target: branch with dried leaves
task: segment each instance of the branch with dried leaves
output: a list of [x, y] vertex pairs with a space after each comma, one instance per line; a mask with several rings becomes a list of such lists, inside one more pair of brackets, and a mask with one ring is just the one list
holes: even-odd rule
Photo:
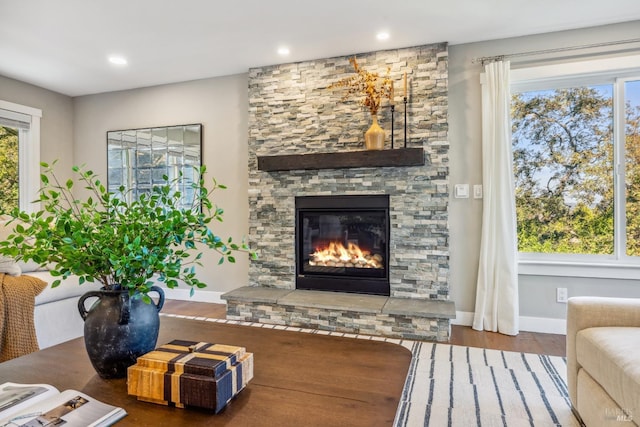
[[355, 57], [348, 59], [355, 69], [356, 75], [344, 78], [330, 85], [330, 89], [342, 87], [348, 88], [341, 101], [346, 101], [350, 96], [359, 94], [365, 97], [359, 102], [370, 110], [372, 115], [376, 115], [381, 106], [382, 99], [391, 97], [392, 80], [389, 78], [390, 68], [387, 68], [386, 76], [382, 77], [377, 73], [369, 72], [360, 67]]

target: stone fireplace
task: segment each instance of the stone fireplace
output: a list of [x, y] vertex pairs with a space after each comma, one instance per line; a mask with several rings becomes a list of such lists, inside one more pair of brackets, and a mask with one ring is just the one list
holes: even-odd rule
[[[405, 149], [401, 104], [396, 104], [394, 148], [390, 145], [391, 109], [385, 108], [378, 114], [381, 125], [387, 132], [385, 151], [374, 153], [363, 152], [363, 134], [370, 123], [369, 112], [355, 101], [342, 102], [342, 92], [328, 89], [329, 84], [353, 72], [347, 56], [251, 69], [249, 73], [249, 169], [250, 242], [259, 254], [259, 260], [250, 264], [250, 287], [245, 294], [231, 292], [227, 296], [228, 318], [423, 339], [447, 340], [453, 305], [449, 300], [447, 85], [447, 46], [443, 43], [356, 55], [359, 63], [365, 69], [384, 74], [388, 68], [399, 89], [405, 71], [408, 75], [407, 132]], [[324, 200], [327, 195], [346, 199], [367, 196], [386, 200], [387, 230], [374, 228], [369, 235], [348, 219], [349, 210], [336, 204], [332, 219], [319, 213], [305, 217], [313, 226], [307, 232], [312, 233], [332, 227], [337, 240], [348, 247], [350, 242], [362, 243], [371, 258], [377, 251], [384, 264], [383, 269], [369, 274], [385, 282], [383, 291], [358, 292], [376, 294], [338, 296], [333, 292], [301, 291], [297, 284], [300, 276], [337, 276], [347, 288], [362, 279], [354, 267], [324, 266], [324, 275], [309, 263], [315, 250], [311, 238], [306, 240], [295, 205], [304, 200]], [[284, 167], [265, 167], [275, 160], [284, 159]]]

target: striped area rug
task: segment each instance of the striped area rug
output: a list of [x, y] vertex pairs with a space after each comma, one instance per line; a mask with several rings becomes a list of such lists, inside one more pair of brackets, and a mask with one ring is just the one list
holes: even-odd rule
[[402, 345], [412, 350], [413, 358], [393, 427], [435, 426], [447, 426], [517, 427], [522, 426], [582, 426], [571, 410], [566, 384], [566, 360], [560, 357], [502, 351], [434, 343], [403, 341]]
[[390, 342], [404, 346], [412, 352], [412, 359], [393, 427], [524, 427], [583, 427], [571, 410], [566, 384], [566, 361], [563, 357], [540, 355], [415, 341], [277, 325], [160, 313], [164, 316], [306, 333]]

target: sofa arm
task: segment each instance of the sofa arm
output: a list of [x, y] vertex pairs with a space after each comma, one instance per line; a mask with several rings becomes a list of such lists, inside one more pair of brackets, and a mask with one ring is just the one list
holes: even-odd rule
[[584, 329], [595, 327], [623, 326], [640, 327], [640, 299], [626, 298], [582, 297], [573, 297], [568, 299], [566, 342], [567, 372], [567, 385], [572, 404], [576, 407], [577, 387], [577, 374], [580, 366], [577, 361], [576, 348], [576, 337], [578, 332]]

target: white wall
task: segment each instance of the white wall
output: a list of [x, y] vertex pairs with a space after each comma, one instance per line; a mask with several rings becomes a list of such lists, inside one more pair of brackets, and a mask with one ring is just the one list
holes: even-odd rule
[[19, 81], [0, 76], [0, 99], [6, 101], [42, 110], [41, 127], [41, 140], [40, 149], [41, 161], [50, 162], [57, 159], [59, 166], [55, 169], [60, 171], [59, 176], [65, 180], [71, 176], [71, 168], [73, 164], [73, 103], [70, 97]]
[[[482, 70], [481, 65], [471, 63], [473, 58], [597, 43], [638, 38], [640, 22], [635, 22], [578, 30], [460, 45], [449, 46], [449, 126], [450, 148], [450, 186], [460, 183], [481, 184], [481, 108], [479, 76]], [[452, 197], [450, 205], [450, 239], [451, 259], [450, 263], [451, 297], [458, 311], [467, 312], [474, 311], [482, 206], [481, 200], [467, 199], [456, 199]], [[640, 280], [611, 280], [587, 278], [536, 276], [524, 276], [519, 277], [520, 301], [520, 314], [529, 320], [541, 318], [564, 319], [566, 315], [566, 304], [556, 303], [555, 287], [568, 287], [569, 296], [588, 295], [640, 297]], [[521, 59], [512, 59], [512, 68], [549, 63], [551, 58], [537, 57], [529, 57]], [[584, 59], [595, 51], [577, 52], [571, 60]], [[625, 46], [620, 54], [629, 53], [630, 46]]]
[[[77, 164], [84, 164], [98, 174], [106, 177], [106, 132], [112, 130], [196, 123], [203, 123], [203, 164], [207, 166], [209, 175], [215, 177], [219, 183], [227, 185], [228, 190], [221, 190], [214, 195], [214, 202], [225, 210], [224, 223], [211, 226], [215, 232], [225, 238], [231, 236], [238, 241], [248, 233], [248, 214], [247, 127], [248, 117], [247, 75], [243, 74], [132, 90], [92, 95], [74, 98], [74, 159]], [[248, 284], [248, 261], [245, 256], [238, 256], [236, 264], [217, 265], [219, 257], [212, 251], [208, 250], [203, 259], [204, 267], [198, 270], [199, 278], [209, 286], [201, 290], [197, 290], [193, 300], [217, 301], [219, 294]], [[188, 291], [183, 284], [181, 294], [171, 293], [174, 298], [187, 298]]]

